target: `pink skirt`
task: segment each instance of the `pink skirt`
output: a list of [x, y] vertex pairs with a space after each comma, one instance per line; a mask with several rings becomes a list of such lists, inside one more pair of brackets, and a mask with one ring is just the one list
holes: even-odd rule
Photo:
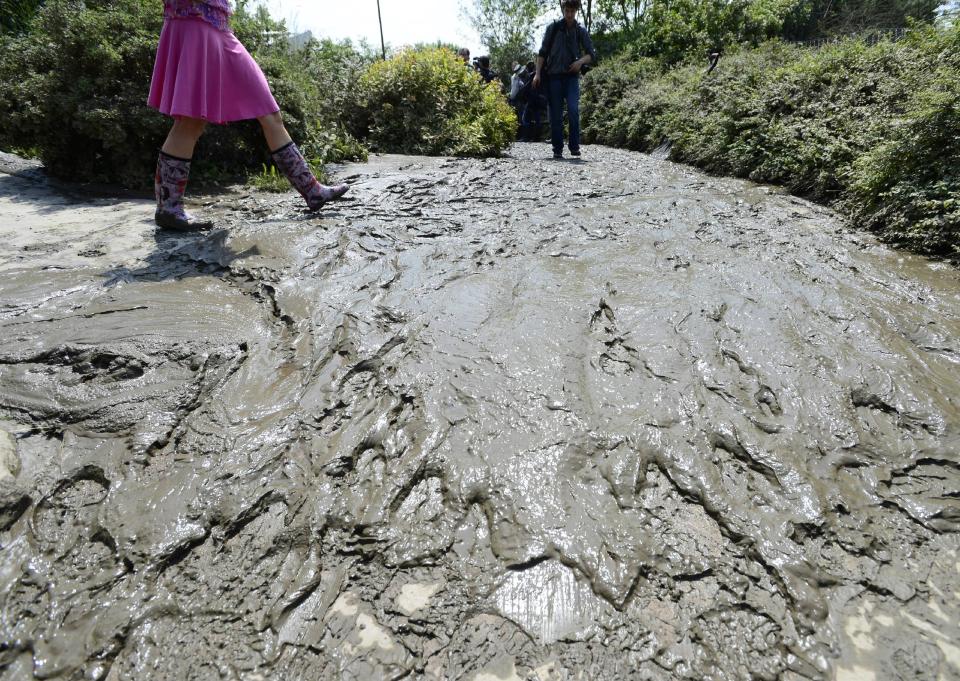
[[256, 118], [279, 111], [264, 74], [248, 52], [232, 33], [219, 30], [200, 18], [166, 19], [160, 37], [148, 101], [148, 105], [169, 116], [195, 118], [218, 123]]

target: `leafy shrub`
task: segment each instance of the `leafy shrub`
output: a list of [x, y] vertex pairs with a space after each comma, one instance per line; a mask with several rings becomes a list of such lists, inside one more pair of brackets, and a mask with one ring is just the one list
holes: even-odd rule
[[[48, 0], [39, 10], [26, 34], [0, 37], [0, 149], [36, 148], [50, 173], [61, 177], [119, 183], [128, 186], [146, 186], [151, 180], [157, 152], [170, 126], [170, 120], [145, 106], [162, 19], [162, 3], [158, 0], [87, 0], [81, 3], [68, 0]], [[287, 128], [309, 157], [320, 162], [365, 154], [362, 146], [320, 115], [331, 111], [322, 102], [329, 91], [304, 67], [316, 45], [295, 52], [274, 36], [283, 33], [283, 24], [272, 20], [264, 9], [249, 13], [246, 0], [240, 0], [233, 22], [234, 32], [260, 62], [281, 108]], [[200, 176], [234, 175], [258, 168], [270, 158], [258, 124], [252, 121], [228, 126], [210, 126], [198, 145], [196, 170]]]
[[874, 147], [888, 134], [891, 120], [902, 113], [909, 88], [924, 77], [917, 69], [924, 61], [924, 54], [904, 44], [885, 42], [869, 47], [858, 41], [847, 41], [836, 46], [813, 52], [807, 50], [800, 59], [776, 71], [771, 81], [756, 100], [762, 121], [770, 121], [769, 125], [761, 124], [737, 141], [737, 148], [732, 150], [737, 171], [754, 179], [784, 184], [794, 191], [823, 200], [835, 200], [849, 184], [853, 162], [865, 151]]
[[882, 233], [888, 239], [922, 252], [950, 256], [960, 261], [960, 74], [960, 27], [944, 43], [937, 68], [933, 70], [925, 87], [919, 89], [909, 98], [905, 114], [882, 143], [855, 160], [849, 194], [843, 205], [860, 224]]
[[5, 33], [18, 33], [26, 29], [29, 25], [36, 11], [42, 0], [0, 0], [0, 34]]
[[648, 0], [632, 22], [619, 3], [599, 3], [599, 7], [604, 10], [598, 18], [600, 26], [596, 40], [597, 49], [603, 54], [627, 52], [635, 56], [653, 57], [666, 64], [677, 64], [694, 58], [703, 61], [708, 51], [716, 49], [730, 50], [740, 46], [756, 46], [768, 40], [779, 38], [795, 39], [809, 37], [813, 16], [822, 16], [830, 7], [818, 7], [820, 0]]
[[37, 147], [47, 167], [58, 176], [100, 180], [119, 180], [142, 185], [139, 179], [151, 176], [156, 151], [168, 128], [162, 117], [144, 106], [161, 22], [160, 12], [152, 4], [126, 0], [122, 9], [113, 10], [110, 3], [89, 2], [87, 9], [80, 4], [53, 0], [40, 9], [29, 33], [0, 41], [0, 147], [9, 148]]
[[957, 178], [960, 119], [957, 96], [960, 85], [960, 27], [947, 32], [916, 28], [907, 40], [869, 46], [858, 40], [847, 40], [819, 50], [804, 49], [775, 42], [727, 55], [718, 69], [707, 77], [702, 66], [681, 66], [658, 74], [655, 69], [625, 66], [614, 59], [600, 66], [585, 80], [584, 111], [585, 140], [648, 151], [667, 139], [672, 142], [671, 158], [715, 172], [782, 184], [797, 193], [837, 205], [865, 226], [878, 231], [884, 237], [928, 253], [956, 253], [960, 191]]
[[594, 4], [595, 45], [603, 56], [629, 51], [634, 55], [655, 57], [667, 64], [677, 64], [695, 57], [702, 60], [707, 50], [719, 48], [728, 51], [739, 46], [756, 46], [770, 39], [801, 40], [903, 27], [910, 21], [933, 23], [941, 0], [650, 0], [628, 3], [617, 0], [597, 0]]
[[627, 143], [626, 126], [622, 124], [624, 117], [634, 110], [635, 103], [628, 104], [624, 101], [628, 93], [633, 93], [645, 83], [657, 80], [663, 73], [663, 68], [658, 61], [648, 58], [635, 58], [628, 53], [623, 53], [603, 62], [603, 67], [592, 70], [585, 78], [581, 106], [581, 123], [583, 134], [586, 138], [601, 139], [606, 143], [616, 146], [637, 147]]
[[374, 149], [385, 152], [443, 155], [481, 156], [498, 154], [512, 142], [516, 131], [516, 116], [500, 92], [498, 83], [484, 84], [472, 69], [466, 68], [450, 50], [438, 48], [421, 50], [405, 50], [388, 60], [375, 63], [360, 77], [357, 109], [353, 117], [355, 135], [366, 138]]

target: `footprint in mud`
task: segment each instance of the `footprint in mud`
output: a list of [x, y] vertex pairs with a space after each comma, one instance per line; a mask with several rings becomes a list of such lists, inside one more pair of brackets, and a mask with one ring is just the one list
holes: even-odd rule
[[738, 353], [728, 349], [723, 349], [721, 353], [724, 358], [729, 359], [735, 362], [739, 370], [747, 376], [756, 377], [760, 376], [758, 370], [743, 360]]
[[[597, 361], [597, 365], [601, 371], [612, 376], [621, 376], [633, 372], [643, 364], [638, 351], [626, 343], [624, 338], [618, 331], [615, 312], [605, 299], [601, 298], [596, 309], [591, 316], [590, 327], [593, 331], [598, 331], [609, 336], [603, 343], [606, 349], [602, 351]], [[615, 290], [608, 282], [607, 287], [608, 293], [615, 294]]]
[[899, 414], [899, 410], [888, 403], [880, 396], [866, 387], [851, 390], [850, 396], [853, 406], [858, 408], [862, 407], [889, 414]]
[[[784, 413], [777, 393], [765, 383], [760, 370], [743, 359], [740, 354], [725, 347], [720, 353], [725, 360], [731, 360], [736, 364], [738, 369], [749, 382], [756, 382], [757, 388], [753, 395], [756, 405], [764, 417], [780, 417]], [[761, 429], [766, 431], [775, 430], [776, 426], [772, 424], [762, 424], [751, 418]]]
[[631, 373], [639, 367], [641, 362], [638, 352], [630, 346], [625, 344], [622, 338], [616, 338], [605, 343], [607, 350], [600, 355], [599, 364], [602, 371], [608, 375], [619, 376]]
[[105, 246], [102, 244], [96, 244], [78, 252], [77, 255], [81, 257], [92, 258], [100, 257], [106, 255]]
[[598, 307], [591, 316], [590, 325], [591, 329], [597, 330], [598, 325], [610, 323], [612, 329], [605, 326], [604, 331], [611, 332], [616, 331], [616, 318], [613, 310], [603, 297], [599, 302]]
[[934, 435], [940, 435], [943, 427], [927, 414], [908, 411], [901, 405], [891, 403], [898, 401], [894, 398], [885, 397], [880, 394], [883, 390], [876, 390], [865, 386], [851, 390], [850, 399], [853, 406], [858, 412], [862, 423], [869, 430], [877, 427], [881, 422], [886, 421], [892, 432], [904, 432], [912, 434], [923, 433]]
[[44, 353], [31, 359], [31, 361], [61, 370], [61, 380], [68, 384], [97, 382], [98, 383], [112, 383], [140, 378], [145, 374], [149, 364], [145, 358], [101, 348], [86, 348], [66, 345]]
[[52, 492], [39, 501], [32, 516], [31, 529], [36, 540], [50, 550], [54, 550], [66, 554], [78, 540], [84, 527], [90, 527], [96, 524], [97, 508], [106, 497], [109, 491], [110, 484], [102, 470], [95, 466], [85, 466], [66, 480], [61, 481]]
[[783, 411], [776, 393], [768, 386], [762, 384], [755, 395], [755, 399], [758, 405], [765, 406], [771, 416], [781, 416]]
[[143, 360], [133, 357], [129, 357], [113, 353], [94, 350], [89, 350], [74, 359], [74, 371], [82, 375], [81, 382], [87, 382], [97, 380], [104, 382], [116, 382], [141, 378], [145, 373], [146, 364]]
[[708, 317], [715, 322], [720, 323], [724, 318], [729, 308], [728, 303], [724, 302], [712, 310], [706, 313]]

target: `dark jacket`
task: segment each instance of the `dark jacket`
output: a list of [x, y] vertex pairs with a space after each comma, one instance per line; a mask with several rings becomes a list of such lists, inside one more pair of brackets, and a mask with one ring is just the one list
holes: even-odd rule
[[543, 87], [538, 88], [534, 88], [532, 83], [533, 77], [533, 73], [524, 73], [523, 83], [516, 98], [516, 102], [521, 105], [525, 105], [533, 110], [546, 109], [547, 105], [547, 100]]
[[568, 29], [565, 20], [561, 19], [548, 25], [538, 54], [546, 60], [544, 71], [549, 75], [561, 75], [567, 73], [571, 64], [581, 58], [585, 53], [590, 55], [594, 63], [597, 59], [591, 39], [586, 29], [578, 23]]

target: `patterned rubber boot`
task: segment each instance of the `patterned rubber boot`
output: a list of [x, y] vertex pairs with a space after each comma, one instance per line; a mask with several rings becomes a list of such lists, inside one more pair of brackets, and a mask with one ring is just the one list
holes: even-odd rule
[[155, 180], [155, 192], [157, 203], [155, 222], [159, 227], [178, 231], [192, 231], [212, 228], [212, 222], [194, 219], [183, 207], [183, 198], [189, 177], [190, 160], [175, 157], [161, 151], [158, 158]]
[[320, 184], [310, 169], [305, 159], [294, 142], [291, 142], [272, 153], [272, 157], [277, 167], [287, 178], [293, 187], [302, 195], [311, 211], [318, 211], [326, 202], [340, 198], [348, 191], [349, 186], [345, 184], [330, 186]]

